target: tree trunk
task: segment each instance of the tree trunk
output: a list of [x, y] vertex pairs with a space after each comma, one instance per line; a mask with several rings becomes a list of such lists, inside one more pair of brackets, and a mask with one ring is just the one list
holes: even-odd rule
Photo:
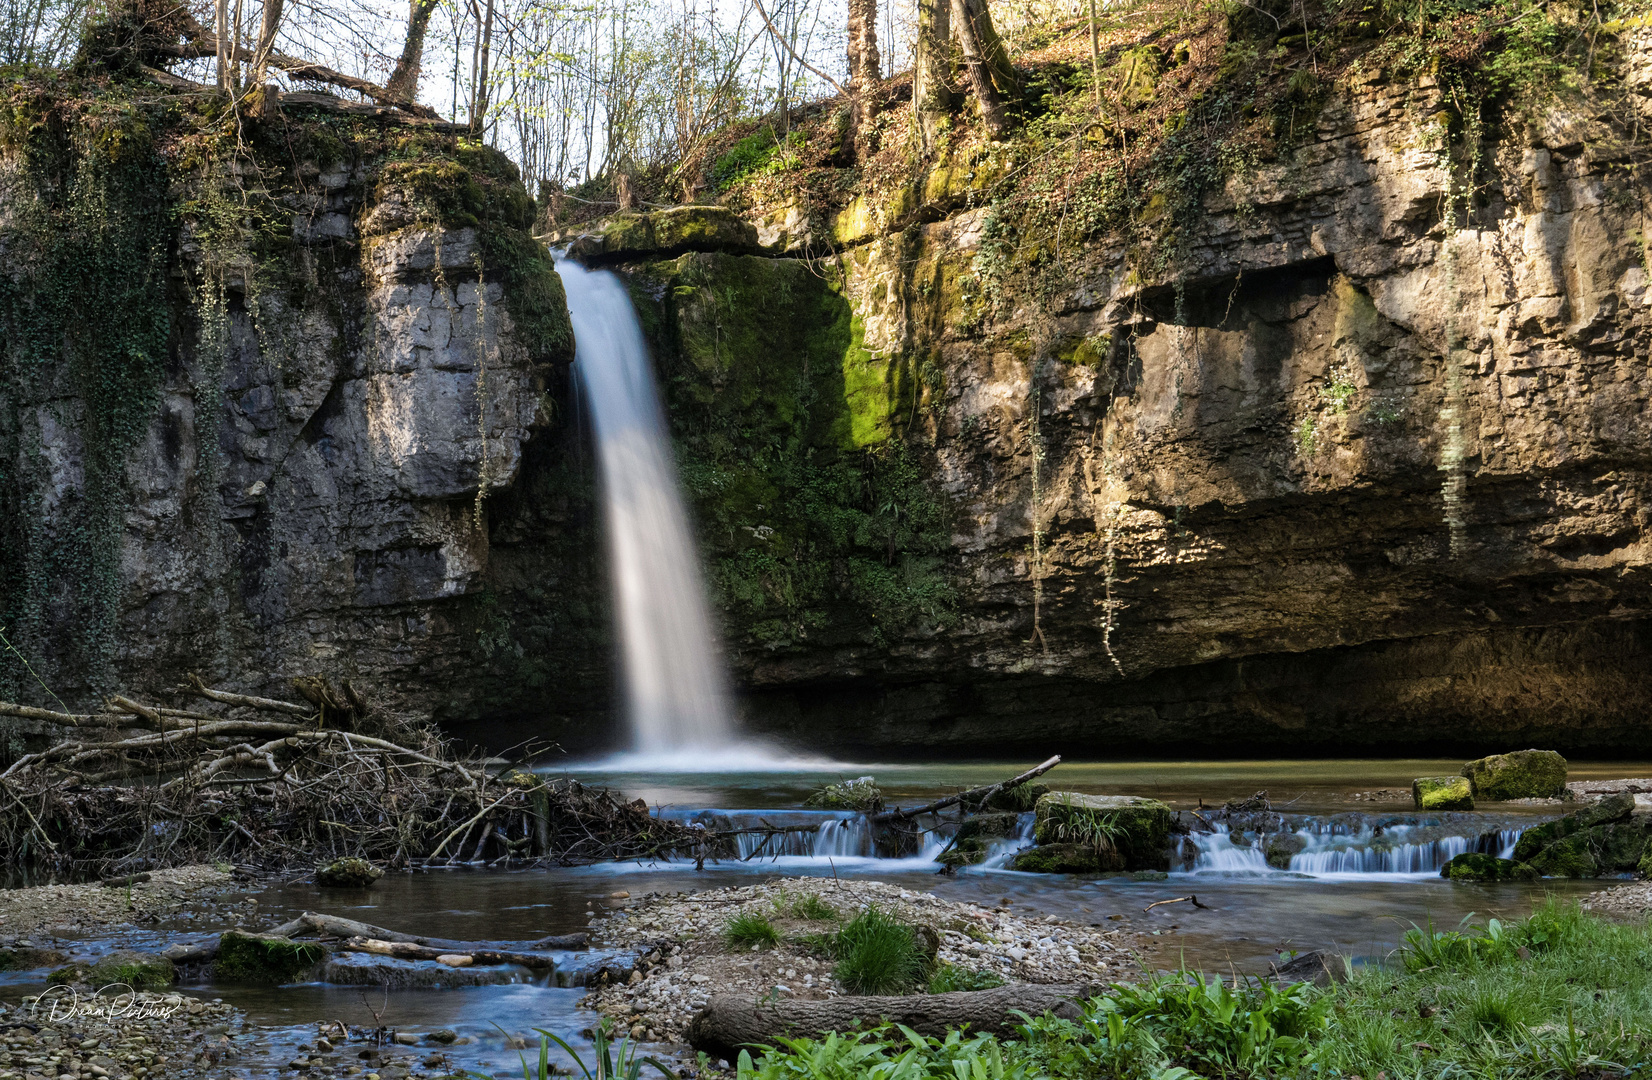
[[876, 37], [877, 0], [848, 0], [847, 32], [848, 87], [851, 97], [852, 129], [849, 136], [859, 153], [861, 136], [866, 127], [868, 91], [881, 79], [881, 64]]
[[986, 128], [994, 139], [1000, 139], [1009, 128], [1008, 106], [1019, 101], [1021, 94], [1019, 81], [1006, 49], [993, 24], [985, 0], [952, 0], [953, 31], [963, 52], [965, 67]]
[[957, 95], [951, 86], [951, 0], [918, 0], [918, 24], [914, 68], [914, 107], [925, 147], [932, 147], [936, 140], [940, 124], [957, 105]]
[[411, 0], [409, 21], [403, 51], [386, 86], [387, 93], [402, 100], [416, 101], [422, 66], [422, 54], [430, 20], [437, 7], [437, 0]]
[[494, 17], [494, 0], [488, 0], [482, 37], [480, 45], [480, 61], [476, 95], [473, 103], [471, 120], [472, 130], [476, 138], [483, 138], [485, 134], [489, 89], [488, 85], [491, 39]]
[[1022, 984], [987, 990], [926, 995], [834, 998], [823, 1000], [762, 1002], [750, 997], [718, 995], [693, 1017], [688, 1027], [688, 1041], [693, 1048], [733, 1062], [742, 1047], [760, 1044], [774, 1045], [780, 1036], [812, 1036], [851, 1029], [859, 1020], [873, 1025], [883, 1019], [904, 1024], [925, 1035], [940, 1036], [967, 1023], [972, 1031], [1009, 1035], [1021, 1020], [1016, 1010], [1035, 1016], [1049, 1010], [1072, 1020], [1080, 1014], [1074, 1003], [1105, 992], [1104, 985]]

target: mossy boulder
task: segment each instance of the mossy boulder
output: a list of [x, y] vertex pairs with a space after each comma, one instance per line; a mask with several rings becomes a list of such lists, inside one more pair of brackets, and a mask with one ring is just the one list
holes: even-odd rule
[[1050, 791], [1049, 785], [1039, 784], [1024, 784], [1017, 787], [996, 792], [984, 801], [969, 804], [968, 809], [982, 811], [1026, 812], [1034, 809], [1039, 798]]
[[975, 865], [984, 859], [995, 841], [1006, 839], [1015, 835], [1019, 825], [1019, 815], [1015, 813], [988, 813], [969, 818], [961, 824], [952, 847], [941, 855], [938, 861], [950, 866]]
[[94, 961], [72, 963], [50, 973], [47, 981], [53, 984], [83, 984], [95, 987], [126, 986], [136, 989], [155, 988], [169, 986], [175, 981], [176, 971], [172, 961], [158, 954], [122, 950], [118, 950]]
[[1102, 852], [1090, 844], [1062, 842], [1038, 845], [1024, 850], [1017, 854], [1010, 866], [1012, 870], [1035, 873], [1090, 874], [1122, 869], [1122, 860], [1117, 852]]
[[1634, 794], [1620, 793], [1603, 798], [1598, 802], [1559, 819], [1525, 830], [1516, 844], [1512, 857], [1517, 861], [1531, 861], [1540, 850], [1575, 833], [1599, 826], [1628, 820], [1635, 812], [1636, 806]]
[[1553, 877], [1586, 878], [1612, 873], [1633, 871], [1639, 869], [1648, 849], [1648, 821], [1632, 820], [1595, 826], [1574, 832], [1545, 846], [1530, 857], [1530, 865], [1543, 875]]
[[1117, 854], [1119, 864], [1104, 869], [1145, 869], [1168, 870], [1170, 861], [1169, 838], [1173, 814], [1168, 806], [1156, 800], [1142, 797], [1091, 795], [1073, 792], [1049, 792], [1039, 798], [1035, 806], [1035, 837], [1040, 846], [1074, 843]]
[[1476, 882], [1531, 880], [1539, 876], [1537, 870], [1530, 865], [1496, 857], [1488, 854], [1471, 852], [1458, 855], [1448, 862], [1441, 870], [1441, 876], [1455, 881]]
[[358, 858], [341, 858], [316, 869], [315, 880], [317, 885], [329, 887], [358, 888], [371, 887], [377, 879], [383, 876], [384, 871], [366, 860]]
[[280, 985], [294, 982], [326, 958], [328, 951], [316, 944], [296, 942], [286, 938], [229, 930], [220, 937], [219, 949], [213, 968], [214, 979], [219, 981]]
[[1306, 841], [1300, 836], [1294, 833], [1269, 835], [1263, 848], [1265, 860], [1271, 866], [1277, 869], [1289, 869], [1292, 858], [1306, 848]]
[[1463, 766], [1461, 775], [1470, 781], [1475, 797], [1489, 802], [1523, 798], [1559, 798], [1565, 795], [1568, 770], [1566, 759], [1556, 752], [1533, 749], [1490, 756], [1469, 762]]
[[1467, 778], [1460, 776], [1440, 776], [1414, 779], [1412, 787], [1414, 802], [1419, 809], [1430, 811], [1459, 810], [1474, 810], [1474, 802], [1472, 786]]

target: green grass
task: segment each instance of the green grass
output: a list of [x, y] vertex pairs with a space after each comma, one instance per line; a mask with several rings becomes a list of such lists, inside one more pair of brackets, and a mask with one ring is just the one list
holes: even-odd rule
[[835, 908], [828, 904], [817, 893], [810, 893], [794, 898], [780, 909], [794, 918], [811, 921], [825, 921], [834, 922], [840, 919], [840, 914]]
[[779, 946], [781, 934], [768, 918], [752, 912], [744, 912], [735, 916], [724, 928], [724, 941], [730, 948], [773, 947]]
[[928, 973], [929, 958], [915, 930], [873, 906], [845, 925], [835, 939], [834, 950], [837, 957], [836, 977], [851, 993], [875, 995], [906, 992], [923, 983]]
[[[1646, 923], [1616, 924], [1549, 900], [1521, 922], [1412, 927], [1386, 965], [1351, 969], [1347, 981], [1321, 990], [1304, 983], [1286, 988], [1230, 976], [1206, 978], [1188, 973], [1120, 987], [1088, 1003], [1080, 1019], [1029, 1018], [1013, 1040], [953, 1033], [942, 1040], [894, 1027], [812, 1039], [791, 1039], [737, 1064], [741, 1080], [844, 1080], [864, 1076], [927, 1080], [1027, 1080], [1071, 1077], [1116, 1080], [1349, 1080], [1385, 1076], [1387, 1080], [1601, 1080], [1652, 1075], [1652, 934]], [[943, 966], [935, 980], [953, 978]]]
[[1004, 985], [1005, 980], [995, 972], [961, 967], [944, 963], [936, 966], [929, 979], [928, 992], [932, 994], [990, 989]]

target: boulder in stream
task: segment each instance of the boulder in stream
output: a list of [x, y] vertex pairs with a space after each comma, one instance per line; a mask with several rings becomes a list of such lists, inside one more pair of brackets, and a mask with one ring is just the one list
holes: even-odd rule
[[1524, 798], [1561, 798], [1565, 796], [1568, 771], [1566, 759], [1557, 752], [1531, 749], [1486, 757], [1464, 764], [1461, 775], [1469, 780], [1475, 797], [1488, 801], [1501, 801]]
[[1415, 805], [1421, 810], [1474, 810], [1474, 800], [1471, 782], [1464, 776], [1419, 777], [1413, 781], [1412, 789]]
[[[1035, 807], [1035, 837], [1041, 848], [1056, 845], [1078, 845], [1094, 849], [1100, 870], [1168, 870], [1170, 860], [1169, 839], [1174, 815], [1168, 806], [1154, 799], [1129, 796], [1105, 796], [1068, 792], [1051, 792], [1039, 797]], [[1018, 857], [1016, 864], [1019, 869], [1025, 861], [1038, 861]]]
[[980, 814], [965, 820], [959, 827], [954, 844], [938, 860], [944, 864], [952, 866], [973, 865], [982, 862], [995, 841], [1015, 836], [1019, 823], [1019, 814], [1006, 812]]
[[175, 981], [176, 973], [172, 961], [158, 954], [125, 950], [117, 950], [93, 961], [74, 962], [50, 973], [47, 980], [53, 984], [84, 984], [95, 987], [116, 985], [140, 989], [152, 989], [171, 985]]
[[315, 880], [317, 885], [328, 887], [368, 888], [378, 879], [383, 876], [384, 871], [362, 858], [341, 858], [316, 869]]
[[298, 942], [276, 935], [257, 934], [240, 931], [228, 931], [221, 935], [213, 970], [214, 980], [221, 981], [280, 985], [297, 981], [300, 975], [311, 970], [328, 957], [328, 950], [317, 944]]
[[1531, 880], [1539, 876], [1538, 871], [1528, 864], [1483, 853], [1470, 852], [1457, 855], [1441, 869], [1441, 876], [1455, 881], [1472, 882]]
[[1034, 846], [1018, 853], [1010, 864], [1010, 869], [1023, 872], [1067, 874], [1092, 874], [1121, 869], [1122, 861], [1117, 852], [1099, 850], [1091, 844], [1077, 843], [1053, 843]]
[[1528, 863], [1543, 876], [1579, 878], [1639, 870], [1646, 859], [1652, 834], [1652, 810], [1640, 808], [1635, 795], [1626, 792], [1610, 796], [1562, 818], [1525, 830], [1512, 853], [1515, 861]]

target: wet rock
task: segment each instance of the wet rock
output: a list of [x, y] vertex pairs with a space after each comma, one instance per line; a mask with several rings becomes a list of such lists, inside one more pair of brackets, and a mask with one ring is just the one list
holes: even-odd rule
[[1469, 780], [1475, 797], [1487, 801], [1499, 801], [1524, 798], [1561, 798], [1566, 794], [1567, 762], [1563, 756], [1555, 752], [1533, 749], [1485, 757], [1465, 764], [1461, 775]]
[[1474, 810], [1473, 790], [1469, 780], [1464, 776], [1421, 777], [1413, 781], [1412, 789], [1415, 805], [1422, 810]]
[[883, 809], [884, 804], [881, 790], [872, 776], [863, 776], [858, 778], [827, 785], [812, 793], [805, 801], [804, 806], [828, 809], [853, 810], [865, 813], [875, 813]]
[[293, 982], [325, 958], [327, 951], [317, 944], [296, 942], [286, 938], [235, 931], [221, 934], [218, 953], [213, 966], [214, 980], [277, 985]]
[[317, 869], [315, 879], [317, 885], [329, 887], [364, 888], [372, 886], [377, 879], [383, 876], [384, 871], [366, 860], [358, 858], [342, 858]]
[[1168, 806], [1156, 800], [1129, 796], [1102, 796], [1068, 792], [1050, 792], [1040, 797], [1035, 808], [1036, 819], [1035, 836], [1039, 844], [1079, 843], [1098, 849], [1098, 862], [1102, 860], [1101, 852], [1110, 852], [1118, 858], [1105, 857], [1107, 862], [1117, 862], [1101, 869], [1169, 869], [1169, 841], [1173, 815]]
[[1122, 857], [1116, 852], [1101, 853], [1093, 845], [1074, 843], [1053, 843], [1040, 845], [1020, 851], [1011, 862], [1010, 869], [1024, 872], [1070, 874], [1092, 874], [1121, 868]]
[[1604, 797], [1595, 803], [1559, 819], [1525, 830], [1516, 845], [1512, 857], [1517, 861], [1532, 861], [1539, 851], [1551, 844], [1574, 834], [1597, 826], [1628, 820], [1635, 812], [1637, 804], [1635, 794], [1624, 792]]
[[1294, 833], [1268, 835], [1263, 851], [1265, 859], [1269, 865], [1279, 869], [1289, 869], [1292, 857], [1304, 850], [1307, 842], [1300, 836]]
[[1539, 876], [1538, 870], [1528, 864], [1481, 853], [1461, 853], [1448, 862], [1441, 870], [1441, 876], [1455, 881], [1476, 882], [1531, 880]]
[[341, 953], [328, 958], [317, 971], [318, 980], [329, 984], [352, 986], [389, 986], [393, 988], [447, 988], [498, 985], [527, 981], [530, 976], [526, 970], [507, 965], [452, 967], [436, 961], [412, 961], [361, 953]]
[[1578, 878], [1596, 877], [1608, 873], [1634, 871], [1639, 868], [1648, 849], [1649, 820], [1632, 820], [1596, 826], [1573, 833], [1546, 846], [1531, 857], [1530, 864], [1544, 876]]
[[964, 821], [960, 826], [953, 846], [940, 857], [939, 862], [952, 866], [977, 864], [985, 858], [994, 841], [1013, 837], [1019, 828], [1020, 814], [1007, 812], [981, 814]]
[[760, 245], [756, 227], [725, 208], [713, 206], [686, 206], [669, 210], [649, 213], [616, 215], [605, 223], [600, 233], [579, 238], [570, 246], [570, 254], [581, 261], [602, 263], [673, 255], [688, 251], [757, 251]]
[[95, 987], [122, 985], [138, 989], [169, 986], [177, 977], [173, 962], [160, 954], [121, 950], [117, 950], [93, 962], [72, 963], [54, 971], [48, 977], [49, 982], [55, 984], [83, 983]]

